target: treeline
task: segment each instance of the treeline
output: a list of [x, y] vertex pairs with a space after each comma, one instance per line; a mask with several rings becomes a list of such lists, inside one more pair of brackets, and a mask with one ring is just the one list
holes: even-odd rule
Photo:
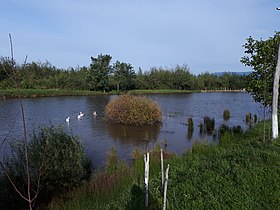
[[20, 65], [8, 58], [0, 57], [0, 88], [3, 89], [15, 88], [15, 86], [24, 89], [66, 89], [104, 91], [109, 91], [113, 90], [120, 91], [124, 91], [136, 89], [148, 90], [159, 89], [184, 90], [201, 90], [232, 89], [230, 90], [243, 89], [245, 86], [245, 76], [229, 73], [225, 73], [220, 76], [208, 73], [204, 73], [197, 75], [192, 74], [187, 65], [178, 66], [172, 68], [154, 67], [147, 71], [143, 71], [140, 67], [136, 73], [131, 64], [118, 61], [112, 64], [110, 55], [103, 55], [101, 54], [96, 57], [91, 57], [91, 62], [89, 66], [65, 69], [60, 69], [47, 62], [43, 63], [37, 62], [33, 62]]

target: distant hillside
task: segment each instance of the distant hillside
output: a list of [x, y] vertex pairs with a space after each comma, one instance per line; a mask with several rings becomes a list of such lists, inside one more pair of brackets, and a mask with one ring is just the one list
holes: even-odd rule
[[251, 72], [252, 71], [249, 71], [245, 72], [216, 72], [211, 74], [218, 76], [223, 76], [225, 74], [234, 74], [242, 76], [246, 76], [250, 74]]

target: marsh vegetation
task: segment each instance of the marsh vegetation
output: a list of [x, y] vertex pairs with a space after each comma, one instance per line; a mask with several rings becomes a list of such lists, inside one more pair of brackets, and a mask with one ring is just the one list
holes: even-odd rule
[[[278, 199], [280, 190], [279, 184], [280, 178], [280, 160], [279, 141], [271, 142], [269, 136], [269, 130], [263, 131], [264, 123], [268, 125], [268, 121], [258, 124], [251, 130], [244, 133], [235, 134], [226, 132], [221, 138], [219, 145], [211, 145], [195, 144], [192, 149], [188, 151], [181, 157], [164, 152], [165, 165], [170, 164], [169, 187], [169, 192], [167, 198], [167, 209], [206, 209], [210, 208], [235, 209], [241, 208], [252, 209], [277, 209], [280, 204]], [[107, 168], [102, 171], [95, 171], [89, 180], [77, 187], [71, 190], [52, 197], [52, 201], [44, 208], [49, 209], [112, 209], [116, 208], [121, 209], [145, 209], [144, 166], [143, 155], [146, 151], [138, 150], [134, 150], [134, 163], [130, 168], [122, 161], [117, 158], [115, 149], [112, 149], [108, 156]], [[162, 206], [162, 191], [161, 187], [160, 164], [160, 152], [159, 147], [155, 147], [151, 153], [150, 160], [150, 171], [149, 196], [150, 200], [148, 209], [160, 209]], [[266, 141], [263, 141], [263, 136], [266, 136]]]

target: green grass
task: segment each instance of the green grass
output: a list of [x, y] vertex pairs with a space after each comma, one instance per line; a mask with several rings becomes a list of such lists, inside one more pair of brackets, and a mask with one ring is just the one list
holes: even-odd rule
[[136, 94], [173, 94], [186, 93], [201, 92], [200, 90], [180, 90], [164, 89], [155, 90], [157, 89], [153, 90], [132, 90], [128, 91], [129, 93]]
[[[54, 89], [4, 89], [0, 89], [0, 99], [3, 98], [11, 98], [24, 97], [22, 98], [29, 97], [35, 97], [56, 96], [87, 96], [101, 94], [121, 94], [124, 92], [113, 91], [107, 92], [99, 91], [79, 90], [74, 90]], [[199, 91], [179, 90], [132, 90], [127, 92], [134, 94], [168, 94], [184, 93], [201, 92]]]
[[105, 94], [102, 92], [91, 91], [83, 90], [72, 90], [52, 89], [8, 89], [4, 89], [0, 90], [0, 98], [8, 98], [27, 97], [35, 97], [54, 96], [87, 96], [99, 94]]
[[[168, 194], [167, 209], [280, 209], [280, 140], [270, 141], [268, 137], [268, 133], [263, 133], [263, 124], [261, 123], [247, 133], [236, 136], [226, 135], [222, 136], [221, 143], [217, 146], [195, 144], [192, 150], [185, 153], [182, 157], [172, 156], [165, 156], [165, 165], [170, 164], [168, 188]], [[109, 182], [98, 187], [92, 187], [88, 184], [67, 195], [67, 199], [54, 202], [51, 209], [144, 209], [145, 198], [144, 193], [144, 163], [142, 154], [138, 151], [134, 155], [136, 159], [134, 167], [130, 168], [126, 167], [122, 164], [118, 164], [116, 171], [110, 173]], [[159, 154], [158, 149], [151, 154], [149, 193], [150, 202], [149, 209], [162, 209], [162, 196]], [[90, 182], [104, 182], [104, 179], [97, 176]], [[266, 129], [270, 126], [266, 124]]]

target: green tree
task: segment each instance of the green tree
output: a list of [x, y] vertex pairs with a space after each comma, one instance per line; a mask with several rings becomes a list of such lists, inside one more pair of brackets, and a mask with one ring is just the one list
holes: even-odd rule
[[175, 89], [182, 90], [188, 90], [192, 88], [193, 86], [193, 80], [191, 80], [191, 75], [189, 71], [189, 68], [185, 65], [181, 66], [177, 65], [173, 73], [173, 84]]
[[113, 69], [114, 69], [114, 76], [116, 83], [117, 87], [117, 91], [122, 90], [126, 90], [133, 89], [134, 87], [134, 82], [136, 75], [131, 64], [129, 64], [122, 62], [116, 61], [116, 62]]
[[135, 84], [135, 88], [138, 89], [147, 89], [147, 82], [146, 77], [143, 73], [141, 68], [139, 68], [137, 74], [136, 73]]
[[12, 75], [13, 70], [13, 66], [16, 64], [8, 58], [1, 57], [0, 60], [0, 81], [1, 81], [7, 78]]
[[92, 63], [90, 64], [89, 71], [87, 77], [87, 81], [88, 79], [90, 89], [95, 90], [102, 90], [105, 92], [106, 89], [108, 89], [109, 81], [109, 76], [112, 71], [112, 67], [110, 64], [112, 57], [109, 55], [104, 55], [100, 54], [97, 58], [91, 57], [91, 59]]
[[246, 66], [252, 67], [253, 71], [247, 78], [247, 82], [246, 87], [247, 91], [251, 93], [255, 101], [259, 102], [266, 106], [272, 106], [273, 81], [276, 67], [277, 64], [278, 46], [280, 42], [280, 32], [275, 32], [274, 36], [270, 37], [266, 40], [256, 40], [251, 37], [247, 38], [247, 42], [243, 46], [247, 55], [241, 58], [241, 62]]

